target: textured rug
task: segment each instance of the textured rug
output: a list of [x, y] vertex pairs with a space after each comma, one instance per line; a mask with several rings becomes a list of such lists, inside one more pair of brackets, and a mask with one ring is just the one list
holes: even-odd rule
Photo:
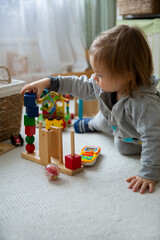
[[[88, 133], [86, 134], [75, 134], [75, 152], [80, 153], [81, 149], [86, 145], [96, 145], [101, 147], [101, 154], [95, 165], [90, 167], [85, 167], [84, 171], [74, 176], [69, 176], [61, 173], [59, 177], [56, 181], [49, 181], [45, 174], [44, 166], [35, 163], [21, 158], [21, 152], [25, 150], [25, 146], [18, 147], [0, 156], [0, 240], [46, 240], [50, 239], [55, 240], [112, 240], [160, 240], [160, 183], [157, 184], [153, 194], [147, 193], [143, 194], [135, 193], [128, 189], [128, 184], [125, 180], [129, 177], [136, 174], [140, 166], [139, 156], [125, 157], [120, 155], [115, 149], [112, 138], [106, 136], [102, 133]], [[70, 131], [72, 126], [63, 132], [63, 155], [70, 154]], [[38, 148], [38, 129], [36, 135], [36, 148]], [[25, 137], [22, 123], [22, 128], [21, 135]]]

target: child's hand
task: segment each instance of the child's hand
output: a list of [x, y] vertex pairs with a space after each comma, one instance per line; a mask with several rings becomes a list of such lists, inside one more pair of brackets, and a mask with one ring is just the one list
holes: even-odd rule
[[49, 78], [46, 78], [42, 79], [38, 81], [33, 82], [29, 84], [26, 84], [22, 89], [20, 93], [20, 94], [24, 94], [26, 91], [29, 92], [34, 91], [32, 92], [37, 93], [37, 100], [39, 99], [44, 89], [49, 87], [50, 85], [50, 80]]
[[135, 192], [139, 189], [140, 189], [140, 193], [143, 194], [147, 188], [149, 188], [149, 192], [152, 193], [154, 189], [154, 186], [156, 182], [152, 180], [143, 178], [139, 176], [134, 176], [129, 178], [125, 181], [130, 182], [130, 185], [128, 187], [130, 190], [131, 188], [133, 192]]

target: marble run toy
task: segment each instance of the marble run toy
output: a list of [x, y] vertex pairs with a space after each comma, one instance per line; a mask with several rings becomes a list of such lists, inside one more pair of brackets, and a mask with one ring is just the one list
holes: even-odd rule
[[82, 165], [86, 166], [90, 166], [94, 165], [99, 155], [101, 150], [100, 147], [94, 146], [85, 146], [81, 151], [81, 153], [79, 154], [81, 157]]
[[[37, 123], [41, 120], [44, 122], [43, 120], [45, 119], [45, 125], [47, 130], [52, 126], [58, 127], [62, 127], [63, 130], [66, 126], [71, 124], [71, 120], [72, 116], [69, 112], [69, 100], [68, 98], [64, 98], [61, 94], [57, 94], [56, 92], [49, 92], [45, 89], [41, 96], [40, 100], [39, 101], [42, 105], [42, 107], [40, 109], [42, 110], [42, 114], [38, 117]], [[66, 106], [66, 112], [65, 109], [65, 104]]]

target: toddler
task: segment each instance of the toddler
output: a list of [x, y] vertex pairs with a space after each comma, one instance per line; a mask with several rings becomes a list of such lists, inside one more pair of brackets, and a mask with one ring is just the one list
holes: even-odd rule
[[25, 91], [35, 91], [38, 99], [45, 88], [64, 94], [69, 94], [85, 100], [93, 100], [98, 99], [100, 111], [94, 118], [82, 119], [77, 120], [74, 124], [75, 132], [80, 133], [98, 131], [102, 131], [107, 134], [112, 134], [114, 137], [114, 144], [121, 155], [141, 155], [141, 166], [139, 171], [136, 176], [129, 177], [126, 181], [130, 183], [128, 188], [143, 193], [148, 189], [151, 194], [153, 192], [156, 181], [160, 180], [160, 94], [157, 90], [158, 78], [152, 76], [153, 70], [152, 56], [146, 38], [138, 27], [131, 27], [124, 25], [119, 25], [108, 31], [104, 32], [94, 40], [90, 48], [90, 63], [95, 73], [88, 80], [86, 76], [76, 77], [77, 76], [56, 77], [48, 77], [24, 86], [21, 92], [22, 95]]

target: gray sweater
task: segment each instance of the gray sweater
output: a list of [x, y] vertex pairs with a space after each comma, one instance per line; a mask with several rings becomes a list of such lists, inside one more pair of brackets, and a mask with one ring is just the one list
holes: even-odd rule
[[63, 94], [69, 94], [75, 96], [84, 100], [93, 100], [98, 99], [100, 110], [108, 122], [108, 127], [112, 128], [114, 132], [114, 136], [118, 138], [120, 141], [127, 142], [137, 145], [142, 144], [141, 161], [141, 167], [138, 175], [144, 178], [147, 178], [156, 181], [160, 180], [160, 93], [157, 91], [155, 81], [156, 83], [158, 79], [154, 77], [151, 80], [153, 84], [150, 88], [146, 87], [140, 87], [141, 96], [138, 95], [136, 91], [133, 94], [133, 98], [126, 96], [122, 97], [117, 103], [113, 104], [113, 101], [111, 101], [113, 93], [104, 92], [95, 82], [92, 75], [90, 79], [89, 79], [84, 75], [80, 77], [74, 76], [65, 77], [59, 76], [56, 78], [51, 80], [51, 84], [49, 90], [57, 91]]

